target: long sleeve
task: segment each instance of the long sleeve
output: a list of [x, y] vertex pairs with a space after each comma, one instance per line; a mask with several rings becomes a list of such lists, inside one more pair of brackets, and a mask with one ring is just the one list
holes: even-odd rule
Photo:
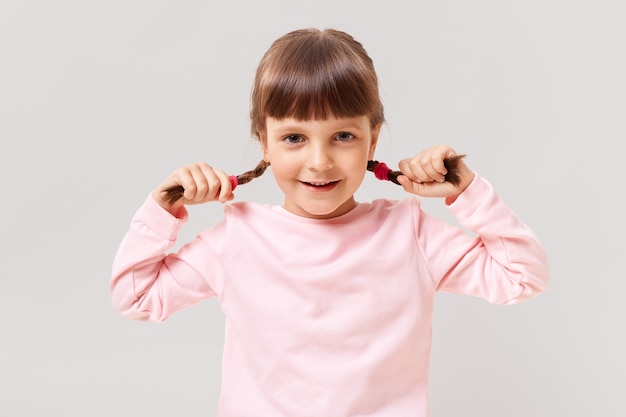
[[206, 245], [199, 239], [191, 242], [177, 253], [166, 254], [175, 243], [178, 232], [187, 220], [187, 212], [182, 208], [179, 218], [173, 216], [158, 205], [150, 195], [134, 216], [129, 228], [118, 249], [114, 259], [110, 284], [110, 290], [113, 307], [124, 316], [139, 320], [162, 321], [175, 312], [216, 294], [206, 280], [207, 268], [193, 263], [195, 259], [202, 259], [202, 263], [207, 262], [210, 254]]
[[430, 261], [438, 290], [466, 294], [482, 298], [492, 303], [503, 304], [517, 303], [531, 298], [541, 293], [547, 288], [549, 280], [548, 258], [537, 237], [503, 201], [485, 179], [477, 175], [474, 180], [449, 208], [462, 226], [476, 235], [468, 239], [467, 235], [454, 228], [448, 227], [423, 215], [418, 220], [418, 239]]

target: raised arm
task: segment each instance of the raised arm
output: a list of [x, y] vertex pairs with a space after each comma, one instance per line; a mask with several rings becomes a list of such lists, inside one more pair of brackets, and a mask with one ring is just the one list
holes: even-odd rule
[[[203, 163], [198, 163], [179, 168], [166, 178], [148, 198], [135, 214], [114, 258], [110, 291], [114, 308], [122, 314], [131, 318], [141, 320], [162, 321], [177, 311], [215, 294], [211, 284], [212, 278], [219, 269], [219, 258], [203, 240], [197, 239], [187, 244], [176, 253], [167, 253], [175, 244], [178, 232], [187, 219], [185, 204], [196, 204], [212, 201], [227, 201], [233, 198], [230, 178], [226, 174]], [[169, 201], [165, 194], [165, 189], [182, 185], [184, 195], [175, 201]]]
[[401, 161], [399, 165], [403, 174], [397, 179], [407, 191], [421, 196], [445, 198], [446, 204], [462, 226], [474, 236], [436, 220], [423, 213], [418, 220], [417, 229], [418, 239], [432, 268], [438, 290], [468, 294], [486, 299], [490, 302], [506, 304], [524, 301], [541, 293], [548, 287], [549, 275], [547, 256], [536, 235], [504, 202], [487, 181], [468, 168], [462, 160], [457, 167], [460, 180], [455, 184], [445, 180], [446, 170], [443, 160], [457, 155], [449, 146], [441, 145], [425, 150], [414, 157]]

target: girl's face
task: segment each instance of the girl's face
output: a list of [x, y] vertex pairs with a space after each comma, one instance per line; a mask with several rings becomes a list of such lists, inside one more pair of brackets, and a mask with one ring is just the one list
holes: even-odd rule
[[350, 118], [331, 118], [324, 120], [315, 120], [301, 121], [290, 118], [282, 119], [266, 118], [265, 130], [260, 136], [265, 161], [271, 162], [273, 175], [285, 196], [283, 207], [291, 213], [307, 218], [332, 218], [346, 213], [356, 206], [354, 194], [362, 182], [365, 174], [368, 160], [373, 158], [374, 152], [380, 129], [371, 127], [368, 115]]

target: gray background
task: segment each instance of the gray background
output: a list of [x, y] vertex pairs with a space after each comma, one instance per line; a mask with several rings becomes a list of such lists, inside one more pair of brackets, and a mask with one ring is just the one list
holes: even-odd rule
[[[169, 1], [162, 0], [52, 1], [3, 0], [0, 4], [0, 176], [2, 183], [0, 313], [0, 416], [212, 416], [219, 396], [223, 317], [214, 299], [189, 308], [162, 324], [135, 323], [111, 311], [108, 288], [112, 258], [136, 208], [163, 178], [178, 166], [202, 159], [234, 174], [251, 168], [261, 156], [248, 131], [248, 100], [254, 69], [272, 39], [299, 27], [334, 27], [350, 32], [366, 46], [378, 68], [387, 120], [376, 157], [392, 165], [432, 144], [447, 143], [468, 155], [467, 163], [489, 179], [509, 204], [540, 235], [550, 258], [552, 283], [547, 294], [514, 307], [494, 306], [470, 297], [441, 294], [437, 300], [431, 373], [432, 416], [625, 416], [624, 270], [619, 263], [625, 256], [622, 152], [626, 131], [626, 6], [619, 0], [465, 1]], [[279, 203], [282, 199], [269, 174], [237, 190], [237, 199]], [[180, 238], [185, 241], [222, 216], [219, 203], [191, 208], [192, 219]], [[358, 199], [405, 197], [399, 188], [367, 176]], [[429, 211], [453, 222], [439, 200], [424, 202]]]

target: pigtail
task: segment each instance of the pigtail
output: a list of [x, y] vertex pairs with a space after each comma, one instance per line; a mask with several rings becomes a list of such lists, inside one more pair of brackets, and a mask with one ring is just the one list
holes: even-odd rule
[[[270, 164], [270, 163], [263, 160], [253, 169], [245, 172], [237, 176], [230, 176], [233, 191], [237, 185], [245, 184], [262, 175]], [[180, 185], [176, 185], [165, 189], [163, 192], [168, 203], [172, 204], [182, 197], [185, 189]]]
[[[371, 160], [367, 162], [367, 170], [373, 172], [378, 179], [390, 181], [396, 184], [400, 185], [397, 179], [398, 175], [402, 175], [402, 171], [392, 171], [385, 163], [377, 161]], [[456, 155], [444, 159], [444, 165], [447, 169], [447, 173], [445, 176], [445, 181], [449, 182], [454, 185], [458, 185], [461, 180], [458, 170], [458, 164], [461, 159], [465, 157], [465, 155]]]
[[245, 184], [256, 178], [260, 177], [266, 170], [270, 165], [270, 163], [262, 159], [253, 170], [247, 171], [237, 176], [236, 177], [238, 185]]

